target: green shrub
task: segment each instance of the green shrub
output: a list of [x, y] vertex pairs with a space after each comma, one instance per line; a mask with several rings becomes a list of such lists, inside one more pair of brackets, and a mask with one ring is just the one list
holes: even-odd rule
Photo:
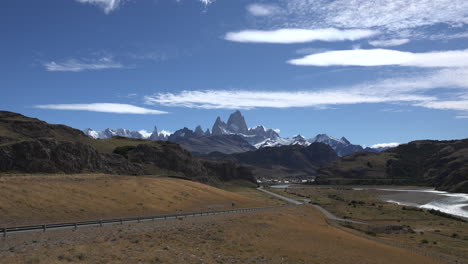
[[120, 146], [122, 147], [118, 147], [114, 149], [113, 153], [121, 155], [127, 158], [128, 158], [128, 152], [129, 152], [134, 149], [135, 149], [135, 146]]

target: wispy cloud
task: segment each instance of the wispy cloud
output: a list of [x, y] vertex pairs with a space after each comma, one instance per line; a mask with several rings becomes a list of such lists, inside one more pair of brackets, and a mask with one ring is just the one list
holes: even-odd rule
[[357, 49], [351, 50], [330, 51], [306, 56], [302, 58], [291, 60], [287, 62], [294, 65], [311, 66], [379, 66], [394, 65], [420, 67], [464, 67], [468, 66], [468, 50], [441, 51], [437, 52], [415, 53], [384, 49], [372, 49], [368, 50]]
[[70, 59], [60, 62], [51, 61], [43, 64], [47, 71], [54, 71], [73, 72], [77, 72], [89, 70], [95, 70], [116, 69], [125, 67], [119, 62], [115, 62], [112, 58], [108, 57], [104, 57], [97, 60], [90, 60], [84, 61], [76, 59]]
[[303, 107], [323, 107], [329, 105], [372, 103], [395, 102], [407, 101], [408, 102], [432, 100], [436, 98], [423, 96], [402, 94], [394, 95], [369, 95], [357, 90], [331, 90], [309, 91], [297, 91], [293, 92], [285, 91], [258, 91], [238, 90], [234, 91], [222, 90], [206, 90], [202, 91], [184, 91], [178, 94], [168, 93], [149, 96], [145, 97], [147, 104], [159, 104], [167, 106], [187, 107], [191, 108], [214, 109], [242, 109], [265, 108], [280, 108]]
[[375, 144], [370, 147], [372, 148], [393, 148], [398, 146], [402, 143], [378, 143], [380, 144]]
[[[106, 13], [104, 14], [108, 14], [118, 9], [126, 0], [74, 0], [80, 3], [87, 4], [91, 4], [100, 7]], [[197, 0], [200, 2], [206, 6], [207, 6], [215, 2], [215, 0]]]
[[[345, 88], [322, 89], [307, 91], [263, 91], [241, 90], [213, 90], [183, 91], [179, 93], [160, 93], [145, 97], [146, 104], [153, 105], [157, 104], [166, 106], [211, 109], [239, 109], [272, 108], [310, 107], [321, 108], [342, 105], [356, 104], [385, 103], [400, 104], [435, 109], [464, 111], [468, 110], [468, 101], [462, 96], [468, 89], [468, 68], [459, 68], [453, 69], [449, 68], [424, 74], [420, 73], [415, 77], [391, 78], [369, 83], [364, 83]], [[436, 94], [432, 93], [435, 89], [440, 91]], [[463, 91], [464, 93], [457, 93], [453, 91]]]
[[442, 100], [440, 101], [432, 101], [422, 102], [415, 105], [420, 106], [427, 108], [445, 110], [451, 110], [468, 111], [468, 100]]
[[95, 112], [111, 113], [124, 114], [167, 114], [168, 112], [151, 109], [136, 106], [127, 104], [109, 103], [92, 103], [90, 104], [54, 104], [40, 105], [36, 105], [35, 108], [43, 109], [62, 110], [86, 111]]
[[379, 40], [369, 41], [369, 44], [376, 47], [384, 47], [399, 46], [410, 42], [410, 40], [408, 39], [390, 39], [386, 40]]
[[201, 2], [206, 5], [208, 5], [213, 3], [217, 0], [198, 0]]
[[408, 29], [412, 29], [441, 24], [446, 24], [450, 26], [455, 26], [468, 23], [468, 1], [464, 0], [412, 0], [410, 1], [404, 0], [315, 0], [279, 0], [279, 5], [283, 11], [270, 20], [264, 22], [273, 24], [278, 27], [292, 26], [306, 28], [336, 27], [341, 28], [378, 28], [386, 31], [397, 32]]
[[121, 0], [76, 0], [77, 2], [82, 3], [90, 4], [95, 5], [103, 9], [103, 11], [107, 14], [108, 14], [117, 9], [123, 1]]
[[282, 29], [268, 31], [258, 30], [245, 30], [237, 32], [230, 32], [225, 35], [226, 40], [237, 42], [256, 43], [275, 43], [280, 44], [303, 43], [317, 41], [335, 41], [356, 40], [366, 38], [377, 35], [380, 32], [373, 30], [362, 30], [358, 29], [346, 30], [342, 30], [333, 28], [315, 29], [286, 28]]
[[264, 4], [251, 4], [247, 6], [247, 10], [251, 15], [256, 16], [267, 16], [272, 15], [280, 11], [278, 7], [276, 5]]

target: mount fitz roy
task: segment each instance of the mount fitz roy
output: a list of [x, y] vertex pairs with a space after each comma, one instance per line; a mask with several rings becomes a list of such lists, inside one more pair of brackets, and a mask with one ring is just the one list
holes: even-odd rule
[[328, 145], [336, 152], [338, 156], [344, 156], [362, 151], [375, 152], [380, 152], [389, 148], [363, 148], [362, 146], [352, 144], [344, 137], [339, 139], [323, 134], [308, 139], [300, 135], [290, 138], [281, 138], [277, 131], [278, 130], [268, 129], [261, 125], [254, 128], [248, 128], [244, 117], [240, 111], [236, 111], [229, 116], [227, 123], [218, 116], [213, 125], [211, 131], [209, 129], [203, 130], [201, 126], [197, 126], [194, 131], [185, 127], [172, 133], [165, 131], [158, 132], [156, 126], [152, 134], [143, 130], [139, 131], [132, 131], [125, 129], [108, 129], [98, 132], [89, 128], [82, 131], [88, 136], [95, 139], [105, 139], [117, 136], [139, 139], [172, 141], [178, 143], [188, 150], [195, 153], [202, 154], [207, 154], [211, 152], [219, 152], [227, 154], [250, 151], [267, 147], [277, 147], [291, 145], [309, 146], [315, 142], [323, 143]]

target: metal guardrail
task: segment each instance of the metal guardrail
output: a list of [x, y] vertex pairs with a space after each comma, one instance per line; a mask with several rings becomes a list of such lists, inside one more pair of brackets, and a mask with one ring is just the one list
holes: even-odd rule
[[228, 210], [216, 211], [198, 212], [181, 214], [161, 215], [141, 217], [126, 218], [89, 221], [62, 223], [50, 224], [38, 225], [22, 226], [14, 227], [0, 228], [0, 232], [4, 238], [9, 233], [17, 233], [22, 232], [42, 230], [44, 232], [49, 229], [70, 228], [74, 228], [76, 229], [81, 226], [102, 226], [105, 224], [121, 224], [125, 223], [134, 222], [161, 220], [176, 218], [198, 217], [203, 216], [223, 214], [230, 213], [237, 213], [254, 211], [263, 210], [286, 207], [294, 206], [296, 205], [283, 205], [279, 206], [260, 207], [252, 208], [245, 208]]

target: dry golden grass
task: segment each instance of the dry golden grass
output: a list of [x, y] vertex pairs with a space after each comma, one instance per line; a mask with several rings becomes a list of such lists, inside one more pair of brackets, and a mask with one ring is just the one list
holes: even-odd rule
[[7, 239], [8, 244], [0, 252], [0, 262], [8, 263], [158, 263], [290, 263], [353, 264], [357, 263], [388, 264], [422, 263], [426, 264], [441, 263], [429, 257], [383, 244], [357, 236], [327, 224], [321, 213], [309, 206], [301, 206], [292, 208], [206, 217], [150, 222], [129, 225], [98, 228], [86, 228], [75, 231], [58, 231], [29, 235], [26, 241], [14, 236]]
[[269, 204], [266, 200], [260, 201], [199, 183], [190, 181], [168, 178], [120, 176], [110, 175], [36, 175], [32, 176], [0, 176], [0, 227], [9, 226], [63, 222], [156, 215], [169, 213], [195, 211], [217, 210], [227, 208], [251, 207], [262, 206]]

